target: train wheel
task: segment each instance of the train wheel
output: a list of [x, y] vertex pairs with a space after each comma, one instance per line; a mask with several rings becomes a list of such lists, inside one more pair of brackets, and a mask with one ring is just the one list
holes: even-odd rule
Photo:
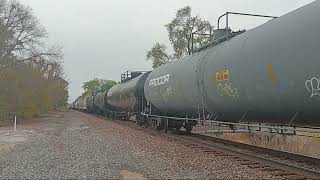
[[178, 131], [183, 127], [181, 126], [177, 126], [179, 127], [175, 127], [176, 131]]
[[162, 118], [161, 121], [162, 128], [166, 133], [168, 131], [169, 127], [169, 120], [166, 118]]
[[149, 118], [148, 116], [147, 121], [148, 122], [150, 123], [152, 128], [155, 129], [157, 128], [157, 121], [152, 118]]
[[144, 123], [146, 128], [149, 128], [150, 124], [149, 121], [145, 121]]
[[161, 120], [156, 119], [155, 122], [156, 131], [157, 130], [162, 130], [163, 128], [163, 124], [162, 126]]
[[191, 134], [193, 127], [192, 125], [185, 125], [185, 127], [184, 127], [186, 130], [187, 134]]

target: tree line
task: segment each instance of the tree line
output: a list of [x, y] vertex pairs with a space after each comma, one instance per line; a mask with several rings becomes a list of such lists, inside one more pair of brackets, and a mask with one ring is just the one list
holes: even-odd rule
[[111, 87], [117, 84], [117, 82], [113, 80], [106, 80], [95, 78], [94, 79], [86, 82], [84, 82], [82, 87], [84, 90], [83, 94], [80, 96], [85, 97], [95, 95], [97, 93], [108, 91]]
[[45, 28], [41, 24], [39, 20], [34, 14], [32, 8], [22, 4], [18, 1], [0, 0], [0, 122], [2, 123], [16, 115], [22, 117], [32, 117], [51, 110], [67, 105], [68, 95], [68, 83], [65, 78], [62, 62], [63, 58], [62, 48], [57, 45], [50, 45], [48, 42], [48, 34]]

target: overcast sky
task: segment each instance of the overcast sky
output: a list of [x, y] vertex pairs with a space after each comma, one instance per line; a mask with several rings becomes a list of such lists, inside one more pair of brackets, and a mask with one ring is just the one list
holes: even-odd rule
[[[173, 18], [177, 9], [181, 8], [187, 5], [192, 7], [194, 15], [199, 15], [204, 19], [208, 20], [215, 26], [218, 17], [227, 11], [264, 14], [278, 16], [282, 15], [307, 4], [315, 0], [271, 0], [265, 1], [259, 0], [19, 0], [23, 3], [32, 7], [36, 15], [47, 29], [51, 43], [57, 43], [63, 46], [65, 55], [64, 64], [66, 75], [70, 83], [69, 91], [70, 97], [70, 102], [80, 95], [83, 91], [81, 87], [84, 82], [94, 78], [111, 79], [119, 81], [120, 74], [128, 70], [151, 70], [151, 62], [146, 62], [145, 54], [152, 47], [155, 42], [166, 43], [169, 47], [169, 42], [166, 30], [164, 26]], [[265, 19], [232, 16], [230, 20], [231, 27], [236, 30], [243, 29], [249, 29], [265, 22]]]

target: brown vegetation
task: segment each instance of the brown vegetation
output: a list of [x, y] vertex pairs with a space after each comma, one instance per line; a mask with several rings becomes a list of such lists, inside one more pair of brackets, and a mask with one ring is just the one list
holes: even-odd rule
[[309, 156], [317, 157], [320, 158], [320, 138], [309, 137], [303, 136], [292, 136], [276, 134], [264, 133], [230, 133], [228, 134], [224, 134], [224, 139], [235, 141], [248, 144], [256, 145], [273, 149], [291, 152]]
[[63, 55], [60, 47], [56, 46], [49, 46], [47, 42], [47, 34], [44, 28], [39, 21], [34, 15], [32, 9], [16, 1], [0, 0], [0, 125], [6, 120], [11, 119], [15, 115], [22, 117], [32, 117], [59, 107], [67, 105], [68, 93], [67, 88], [69, 83], [64, 80], [63, 68], [61, 62]]

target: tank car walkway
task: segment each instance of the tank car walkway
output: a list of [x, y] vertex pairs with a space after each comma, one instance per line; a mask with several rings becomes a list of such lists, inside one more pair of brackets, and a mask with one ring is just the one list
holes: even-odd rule
[[18, 130], [15, 134], [8, 128], [0, 128], [0, 179], [12, 179], [21, 178], [28, 179], [75, 178], [132, 179], [136, 179], [155, 178], [159, 179], [166, 178], [178, 179], [185, 178], [209, 178], [232, 179], [238, 178], [245, 179], [257, 179], [274, 178], [263, 171], [258, 169], [253, 170], [228, 157], [224, 157], [205, 154], [162, 137], [151, 135], [113, 122], [75, 111], [69, 111], [67, 112], [54, 112], [38, 119], [22, 123], [18, 126]]

